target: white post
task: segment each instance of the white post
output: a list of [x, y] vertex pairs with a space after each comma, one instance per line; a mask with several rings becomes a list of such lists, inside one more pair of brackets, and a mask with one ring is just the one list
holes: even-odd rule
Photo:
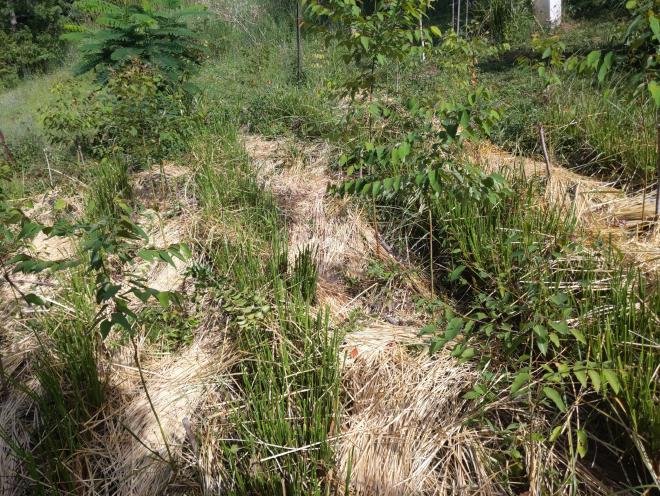
[[561, 19], [562, 9], [561, 0], [534, 0], [534, 8], [536, 19], [543, 25], [551, 27], [558, 27], [561, 23]]

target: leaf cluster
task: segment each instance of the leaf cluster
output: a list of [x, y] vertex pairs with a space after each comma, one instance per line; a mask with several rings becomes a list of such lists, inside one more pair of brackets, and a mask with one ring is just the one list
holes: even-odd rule
[[[83, 267], [94, 279], [97, 310], [93, 325], [99, 327], [102, 338], [106, 338], [113, 326], [119, 326], [131, 334], [138, 316], [131, 307], [131, 295], [146, 304], [152, 298], [166, 309], [172, 303], [178, 303], [180, 298], [176, 293], [156, 290], [147, 286], [145, 279], [131, 270], [138, 260], [149, 261], [159, 260], [174, 266], [176, 259], [185, 260], [191, 255], [188, 246], [177, 243], [166, 248], [142, 247], [149, 242], [149, 237], [133, 219], [133, 209], [120, 199], [116, 199], [117, 206], [121, 213], [118, 217], [105, 218], [93, 223], [80, 222], [72, 223], [62, 219], [51, 225], [44, 225], [30, 219], [16, 209], [10, 221], [14, 226], [14, 242], [25, 245], [41, 232], [49, 237], [64, 237], [82, 240], [81, 251], [82, 255], [66, 259], [46, 261], [22, 252], [6, 261], [6, 266], [11, 269], [4, 274], [10, 282], [10, 275], [61, 271], [75, 267]], [[29, 304], [46, 306], [47, 302], [34, 293], [20, 295]]]
[[204, 10], [197, 6], [182, 7], [180, 0], [148, 0], [140, 2], [129, 2], [121, 6], [105, 0], [80, 0], [75, 2], [74, 7], [93, 19], [94, 23], [99, 29], [89, 29], [84, 25], [67, 25], [69, 33], [62, 35], [62, 39], [81, 42], [80, 50], [83, 58], [76, 70], [79, 75], [96, 69], [99, 80], [103, 82], [108, 80], [112, 69], [118, 69], [134, 60], [146, 64], [161, 73], [171, 82], [179, 82], [187, 79], [194, 73], [204, 56], [205, 48], [201, 36], [186, 25], [186, 18], [203, 14]]
[[372, 13], [366, 13], [363, 2], [356, 0], [334, 0], [326, 1], [308, 0], [306, 3], [309, 16], [321, 26], [325, 26], [325, 34], [328, 41], [336, 40], [340, 48], [344, 50], [344, 62], [354, 64], [360, 71], [356, 78], [346, 83], [347, 93], [354, 97], [360, 90], [373, 90], [378, 82], [376, 71], [416, 55], [420, 55], [422, 50], [421, 41], [425, 40], [430, 43], [434, 37], [438, 37], [442, 34], [436, 26], [420, 29], [420, 24], [430, 5], [430, 0], [387, 0], [376, 2]]
[[196, 118], [192, 110], [193, 99], [181, 86], [171, 83], [158, 72], [144, 64], [133, 62], [113, 72], [105, 86], [88, 89], [75, 80], [59, 84], [53, 88], [54, 99], [40, 110], [45, 132], [50, 141], [98, 158], [111, 157], [122, 157], [134, 167], [141, 167], [159, 161], [175, 152], [185, 149]]
[[[488, 106], [488, 93], [478, 87], [474, 92], [469, 93], [464, 103], [446, 103], [435, 109], [421, 106], [415, 101], [408, 101], [404, 119], [413, 127], [399, 140], [394, 142], [387, 140], [383, 143], [369, 141], [354, 148], [351, 152], [340, 157], [339, 162], [349, 179], [329, 187], [330, 192], [340, 195], [356, 195], [390, 199], [398, 195], [421, 194], [426, 197], [440, 195], [445, 182], [460, 188], [471, 198], [497, 202], [500, 194], [505, 192], [504, 179], [496, 174], [487, 175], [475, 167], [459, 163], [453, 158], [466, 140], [490, 134], [492, 128], [499, 118], [499, 113]], [[396, 120], [400, 117], [395, 110], [373, 103], [368, 110], [376, 119]]]

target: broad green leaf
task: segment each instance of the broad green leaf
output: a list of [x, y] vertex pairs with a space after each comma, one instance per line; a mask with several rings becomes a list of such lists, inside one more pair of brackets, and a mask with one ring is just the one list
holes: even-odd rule
[[601, 56], [601, 51], [599, 50], [594, 50], [589, 53], [586, 58], [587, 65], [592, 68], [596, 67]]
[[380, 191], [381, 185], [381, 181], [379, 180], [377, 180], [373, 182], [372, 187], [372, 195], [373, 197], [377, 197]]
[[121, 288], [121, 285], [114, 285], [109, 283], [105, 283], [98, 288], [96, 293], [96, 297], [97, 305], [104, 301], [110, 300], [118, 293]]
[[463, 395], [463, 398], [469, 400], [479, 399], [479, 398], [483, 397], [483, 392], [479, 391], [471, 390], [473, 391], [469, 391]]
[[649, 19], [649, 26], [650, 26], [657, 41], [660, 41], [660, 24], [654, 14], [650, 14]]
[[583, 429], [577, 429], [577, 451], [580, 457], [583, 458], [586, 456], [588, 448], [588, 439], [587, 432]]
[[598, 80], [601, 84], [603, 82], [613, 63], [614, 56], [614, 52], [608, 52], [604, 59], [599, 71], [598, 76]]
[[557, 334], [553, 332], [549, 333], [549, 338], [556, 348], [559, 348], [560, 346], [560, 342], [559, 338]]
[[165, 308], [169, 307], [171, 300], [171, 293], [167, 291], [161, 291], [157, 293], [157, 298], [162, 307]]
[[466, 266], [464, 265], [460, 265], [454, 269], [447, 277], [447, 278], [449, 282], [453, 282], [457, 280], [466, 268]]
[[580, 383], [584, 389], [587, 385], [587, 376], [586, 372], [583, 368], [581, 369], [574, 369], [573, 372], [575, 376]]
[[437, 330], [437, 326], [434, 324], [429, 324], [425, 326], [419, 331], [419, 335], [426, 335], [435, 333]]
[[474, 348], [471, 347], [464, 350], [461, 354], [461, 358], [466, 360], [470, 359], [474, 357], [476, 353]]
[[28, 240], [33, 238], [45, 227], [40, 224], [35, 222], [30, 221], [23, 224], [22, 228], [18, 236], [19, 239], [28, 239]]
[[437, 179], [437, 171], [435, 170], [430, 170], [428, 176], [429, 182], [433, 190], [438, 193], [440, 192], [440, 186]]
[[108, 320], [105, 320], [101, 322], [100, 327], [100, 331], [102, 339], [108, 338], [107, 337], [112, 327], [112, 321]]
[[526, 371], [522, 371], [517, 374], [512, 383], [510, 390], [511, 395], [515, 395], [522, 387], [528, 383], [530, 378], [530, 374]]
[[554, 403], [561, 412], [565, 413], [567, 409], [561, 396], [559, 392], [555, 388], [545, 386], [543, 389], [545, 396], [554, 402]]
[[621, 389], [620, 383], [618, 379], [618, 375], [615, 370], [611, 369], [604, 369], [602, 375], [603, 379], [611, 386], [615, 394], [619, 393]]
[[42, 298], [37, 295], [33, 293], [29, 293], [29, 294], [24, 295], [23, 299], [29, 304], [33, 305], [42, 306], [46, 305], [46, 303]]
[[560, 321], [562, 322], [548, 322], [551, 327], [562, 335], [567, 335], [569, 331], [567, 323], [564, 321]]
[[549, 442], [553, 442], [557, 440], [561, 434], [563, 429], [563, 426], [559, 425], [554, 428], [550, 436], [549, 437]]
[[67, 204], [66, 200], [60, 198], [55, 201], [53, 208], [56, 211], [61, 211], [67, 208]]
[[192, 253], [190, 248], [187, 243], [182, 243], [180, 246], [180, 251], [184, 258], [186, 259], [190, 259], [192, 255]]
[[591, 368], [590, 367], [587, 371], [587, 372], [591, 381], [596, 392], [599, 392], [601, 387], [601, 378], [599, 373], [595, 370]]
[[556, 305], [560, 307], [566, 306], [568, 303], [569, 299], [567, 294], [562, 292], [558, 292], [553, 295], [550, 299], [551, 302]]
[[364, 36], [360, 36], [360, 42], [366, 52], [367, 51], [369, 50], [370, 39], [368, 37]]
[[113, 324], [117, 324], [126, 330], [126, 331], [130, 332], [132, 331], [132, 327], [128, 320], [124, 314], [119, 312], [115, 312], [111, 314], [111, 320]]
[[433, 355], [434, 354], [442, 348], [446, 343], [444, 339], [436, 339], [431, 342], [431, 344], [429, 350], [429, 354]]
[[581, 343], [586, 345], [587, 341], [584, 335], [579, 329], [575, 328], [574, 328], [570, 330], [571, 334], [575, 337], [577, 341]]

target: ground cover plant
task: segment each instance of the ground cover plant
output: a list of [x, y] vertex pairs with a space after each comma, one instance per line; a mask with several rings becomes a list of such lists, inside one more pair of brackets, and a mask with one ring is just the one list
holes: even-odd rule
[[[11, 61], [12, 87], [0, 95], [0, 313], [0, 494], [347, 494], [653, 494], [659, 487], [658, 335], [660, 319], [657, 259], [660, 255], [656, 184], [658, 20], [652, 2], [568, 2], [565, 24], [551, 32], [534, 20], [529, 2], [436, 2], [424, 0], [87, 1], [69, 2], [43, 36], [58, 36], [57, 52], [74, 54], [53, 72], [22, 81], [37, 60]], [[25, 6], [17, 0], [0, 9], [12, 40], [11, 18]], [[596, 20], [583, 17], [594, 6], [603, 10]]]

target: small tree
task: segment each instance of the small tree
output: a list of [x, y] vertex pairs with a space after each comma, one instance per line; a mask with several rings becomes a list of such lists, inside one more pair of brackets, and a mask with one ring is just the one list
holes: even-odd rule
[[195, 6], [182, 8], [180, 0], [146, 0], [119, 6], [104, 0], [78, 0], [74, 5], [77, 9], [90, 16], [101, 29], [91, 30], [79, 25], [70, 25], [66, 27], [73, 32], [65, 34], [62, 38], [75, 41], [82, 41], [82, 60], [76, 71], [81, 74], [97, 69], [100, 81], [107, 81], [110, 69], [117, 69], [136, 59], [162, 73], [172, 82], [180, 82], [186, 80], [196, 70], [202, 59], [205, 49], [199, 35], [186, 26], [184, 18], [202, 14], [204, 10]]
[[325, 25], [331, 24], [331, 28], [326, 31], [327, 38], [338, 41], [341, 48], [345, 49], [344, 61], [348, 63], [353, 62], [359, 70], [355, 78], [345, 83], [346, 92], [354, 99], [360, 92], [367, 91], [370, 100], [379, 83], [377, 70], [395, 62], [399, 62], [420, 52], [422, 39], [430, 40], [434, 36], [439, 36], [440, 32], [435, 26], [429, 29], [419, 29], [419, 24], [427, 12], [432, 0], [386, 0], [375, 3], [372, 13], [365, 13], [361, 2], [354, 0], [331, 0], [324, 2], [316, 0], [307, 0], [306, 2], [313, 17]]

